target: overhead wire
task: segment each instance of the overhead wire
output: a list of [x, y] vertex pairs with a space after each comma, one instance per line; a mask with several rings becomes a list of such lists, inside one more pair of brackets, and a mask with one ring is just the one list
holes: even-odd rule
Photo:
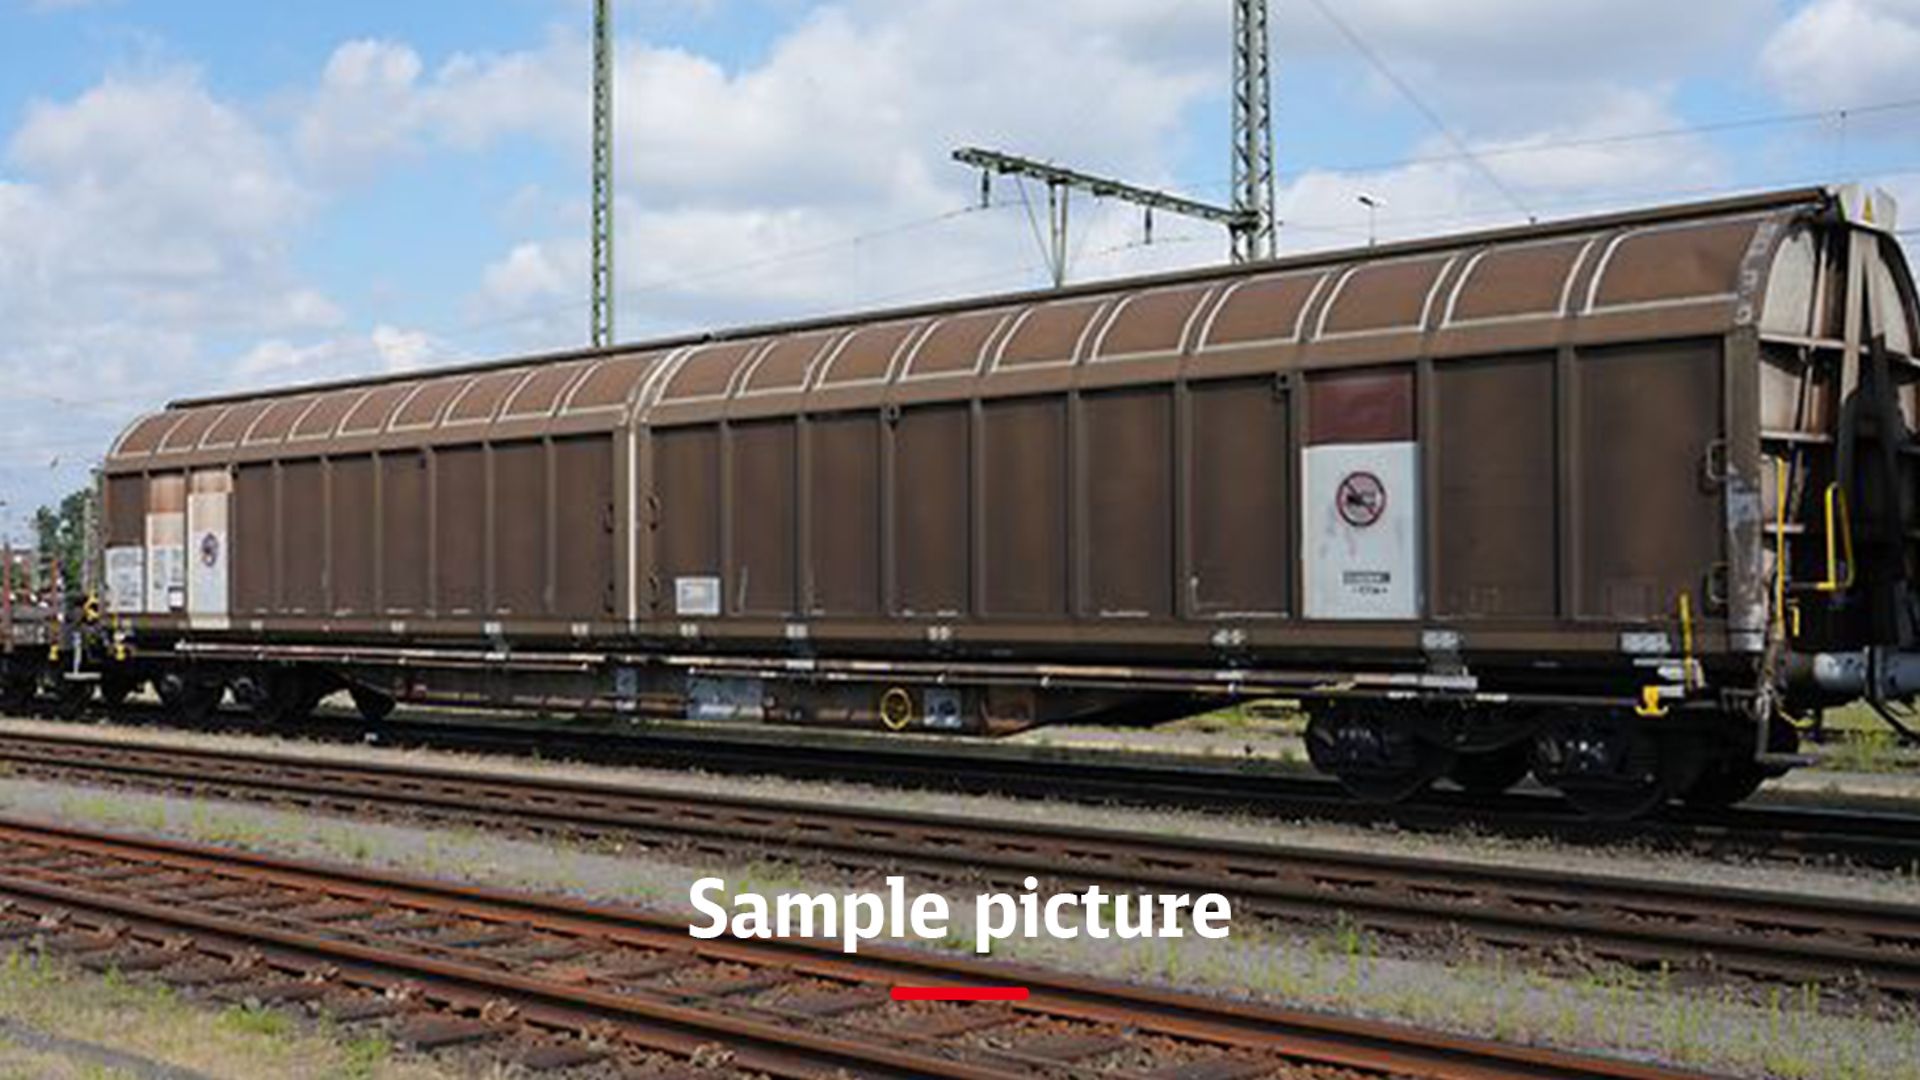
[[[1764, 183], [1708, 184], [1664, 186], [1617, 187], [1598, 195], [1582, 195], [1550, 200], [1537, 206], [1542, 209], [1560, 211], [1590, 210], [1632, 200], [1687, 198], [1704, 198], [1740, 192], [1814, 185], [1833, 182], [1832, 175], [1822, 172], [1774, 178]], [[1381, 215], [1380, 224], [1432, 226], [1502, 220], [1511, 217], [1507, 212], [1495, 210], [1470, 210], [1437, 214], [1403, 215]], [[1891, 179], [1920, 175], [1920, 163], [1903, 163], [1897, 166], [1875, 170], [1875, 178]], [[1327, 223], [1309, 223], [1302, 226], [1327, 231], [1355, 231], [1351, 228]]]
[[[1810, 112], [1786, 113], [1638, 130], [1618, 133], [1480, 147], [1473, 153], [1482, 160], [1530, 155], [1572, 149], [1587, 149], [1766, 127], [1788, 126], [1844, 119], [1850, 114], [1920, 110], [1920, 99], [1907, 99], [1870, 105]], [[1428, 164], [1443, 164], [1462, 160], [1459, 154], [1413, 156], [1395, 161], [1338, 166], [1331, 171], [1370, 171]]]
[[[1470, 148], [1357, 31], [1320, 0], [1311, 2], [1369, 63], [1391, 82], [1454, 147], [1456, 153], [1333, 166], [1329, 172], [1372, 171], [1397, 167], [1465, 161], [1471, 163], [1498, 192], [1531, 220], [1539, 207], [1525, 199], [1488, 167], [1485, 160], [1746, 129], [1861, 117], [1920, 108], [1920, 99], [1891, 100], [1820, 111], [1774, 114], [1614, 134], [1478, 149]], [[929, 227], [991, 209], [1006, 209], [1010, 203], [973, 204], [959, 209], [894, 224], [745, 261], [659, 277], [619, 290], [623, 297], [674, 285], [711, 280], [753, 271]], [[448, 341], [566, 314], [586, 306], [588, 300], [566, 301], [448, 327], [422, 329], [430, 338], [428, 359], [460, 358], [467, 353], [445, 347]], [[1465, 221], [1501, 216], [1487, 213], [1385, 218], [1395, 224]], [[1360, 235], [1355, 226], [1297, 221], [1288, 223], [1296, 231]], [[377, 346], [330, 353], [332, 362], [351, 362], [385, 355]], [[102, 404], [26, 392], [18, 393], [65, 409]], [[1046, 247], [1023, 183], [1021, 203], [1044, 253]], [[1583, 201], [1561, 200], [1542, 205], [1555, 208], [1581, 205]], [[1875, 170], [1881, 176], [1910, 175], [1914, 170]], [[1663, 194], [1709, 189], [1668, 189]], [[1909, 229], [1898, 234], [1909, 237], [1919, 231]], [[1585, 203], [1613, 201], [1618, 195]]]
[[[1008, 209], [1013, 203], [998, 203], [976, 204], [866, 230], [807, 246], [783, 250], [758, 258], [664, 275], [622, 288], [618, 295], [625, 297], [673, 286], [712, 280], [754, 271], [932, 227], [977, 214]], [[448, 327], [424, 327], [417, 330], [428, 337], [428, 361], [466, 358], [467, 350], [449, 350], [445, 344], [499, 329], [572, 314], [590, 305], [587, 299], [558, 302], [495, 317], [470, 321]], [[386, 354], [376, 346], [356, 346], [328, 353], [326, 359], [335, 365], [378, 359]], [[79, 408], [97, 403], [45, 397], [46, 402], [66, 408]]]
[[[1895, 100], [1816, 111], [1769, 114], [1598, 135], [1541, 140], [1479, 147], [1472, 154], [1483, 160], [1527, 156], [1573, 149], [1584, 149], [1769, 127], [1836, 121], [1843, 117], [1920, 110], [1920, 98]], [[1425, 165], [1445, 164], [1466, 161], [1466, 156], [1457, 152], [1328, 164], [1302, 168], [1281, 168], [1277, 173], [1284, 178], [1297, 179], [1312, 174], [1375, 172]], [[1190, 191], [1218, 191], [1231, 187], [1231, 179], [1218, 176], [1184, 185]]]
[[1312, 4], [1361, 56], [1408, 100], [1412, 105], [1494, 189], [1532, 220], [1537, 220], [1537, 216], [1523, 199], [1484, 162], [1481, 158], [1440, 116], [1366, 41], [1352, 26], [1338, 16], [1324, 0], [1309, 0]]

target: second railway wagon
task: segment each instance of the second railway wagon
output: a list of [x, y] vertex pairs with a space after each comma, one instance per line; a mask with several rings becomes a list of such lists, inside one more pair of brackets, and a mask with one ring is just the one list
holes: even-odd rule
[[1445, 774], [1482, 791], [1534, 774], [1599, 812], [1630, 813], [1672, 796], [1728, 802], [1792, 762], [1793, 726], [1811, 710], [1863, 696], [1885, 706], [1913, 692], [1915, 293], [1882, 196], [1803, 190], [1246, 266], [179, 404], [135, 422], [106, 458], [104, 563], [123, 657], [104, 677], [109, 697], [150, 679], [174, 706], [204, 711], [227, 693], [266, 716], [291, 716], [345, 687], [375, 716], [399, 700], [749, 721], [988, 732], [1090, 716], [1167, 717], [1258, 694], [1305, 702], [1313, 760], [1365, 795], [1395, 799]]

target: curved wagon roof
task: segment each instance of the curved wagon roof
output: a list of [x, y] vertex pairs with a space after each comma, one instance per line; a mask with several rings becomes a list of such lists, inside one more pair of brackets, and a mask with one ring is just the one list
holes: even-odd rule
[[[657, 425], [857, 408], [1150, 380], [1496, 354], [1607, 342], [1724, 334], [1745, 325], [1789, 335], [1811, 333], [1814, 298], [1798, 284], [1818, 256], [1796, 226], [1839, 211], [1835, 192], [1806, 190], [1133, 280], [509, 361], [443, 371], [181, 402], [129, 426], [108, 457], [109, 472], [483, 440], [510, 440], [614, 430], [630, 423]], [[1883, 274], [1900, 318], [1889, 340], [1908, 354], [1914, 337], [1912, 291], [1903, 264], [1891, 256]]]

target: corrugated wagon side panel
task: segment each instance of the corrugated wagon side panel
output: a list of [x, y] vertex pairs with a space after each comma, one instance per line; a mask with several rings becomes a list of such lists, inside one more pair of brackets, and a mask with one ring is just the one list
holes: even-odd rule
[[1087, 573], [1089, 615], [1102, 618], [1166, 618], [1173, 612], [1173, 396], [1169, 387], [1090, 393], [1083, 399], [1087, 525], [1081, 536]]
[[1190, 395], [1192, 446], [1189, 462], [1191, 568], [1188, 586], [1195, 613], [1206, 617], [1232, 613], [1277, 615], [1290, 612], [1291, 567], [1296, 549], [1290, 524], [1293, 482], [1290, 395], [1278, 389], [1272, 377], [1195, 384]]
[[1437, 564], [1431, 585], [1436, 615], [1445, 618], [1553, 617], [1557, 609], [1555, 356], [1548, 354], [1509, 358], [1451, 362], [1435, 367], [1438, 423], [1429, 451], [1437, 456], [1439, 483], [1435, 504], [1439, 516]]
[[606, 436], [559, 439], [553, 445], [557, 523], [555, 573], [555, 613], [572, 620], [604, 619], [614, 614], [614, 473], [613, 442]]
[[274, 466], [269, 464], [239, 466], [235, 475], [233, 557], [233, 611], [243, 614], [266, 614], [273, 610], [273, 588], [275, 525], [275, 489]]
[[[1715, 571], [1732, 560], [1736, 610], [1759, 577], [1751, 554], [1763, 522], [1731, 500], [1714, 475], [1730, 461], [1743, 483], [1766, 464], [1742, 424], [1745, 362], [1722, 361], [1727, 332], [1739, 343], [1764, 276], [1762, 215], [1801, 211], [1774, 201], [1328, 255], [1263, 266], [660, 342], [639, 353], [573, 353], [469, 370], [182, 405], [136, 426], [110, 456], [109, 534], [180, 562], [181, 507], [143, 504], [145, 475], [171, 493], [182, 476], [233, 469], [233, 613], [303, 615], [305, 621], [189, 625], [194, 633], [335, 636], [344, 643], [475, 636], [483, 618], [535, 649], [635, 618], [636, 648], [813, 656], [1204, 665], [1414, 670], [1429, 646], [1421, 631], [1459, 626], [1462, 659], [1475, 674], [1531, 666], [1537, 654], [1621, 655], [1619, 631], [1670, 625], [1683, 593], [1712, 650], [1724, 616]], [[1786, 330], [1809, 327], [1818, 278], [1806, 271]], [[129, 610], [195, 615], [163, 587]], [[1781, 401], [1798, 388], [1791, 366], [1771, 375]]]
[[428, 457], [421, 451], [382, 455], [381, 464], [381, 533], [382, 603], [387, 614], [402, 615], [423, 611], [427, 606], [429, 574]]
[[1688, 595], [1696, 618], [1703, 613], [1703, 578], [1725, 556], [1722, 496], [1706, 479], [1710, 449], [1722, 428], [1722, 341], [1707, 340], [1586, 349], [1577, 359], [1578, 424], [1576, 511], [1580, 543], [1579, 617], [1615, 620], [1674, 618], [1682, 594]]
[[898, 614], [909, 616], [959, 615], [970, 611], [971, 574], [972, 488], [971, 416], [969, 406], [939, 406], [906, 409], [894, 427], [895, 455], [893, 540], [895, 547], [895, 600]]
[[438, 451], [435, 455], [435, 606], [440, 613], [450, 615], [479, 613], [485, 606], [485, 532], [487, 525], [486, 464], [484, 447], [467, 446]]
[[332, 464], [331, 563], [333, 570], [333, 608], [339, 614], [364, 614], [372, 611], [375, 603], [375, 470], [373, 457], [366, 455], [334, 460]]
[[109, 546], [142, 546], [145, 540], [146, 486], [145, 477], [139, 473], [107, 477], [105, 497], [107, 535], [106, 542]]
[[494, 606], [496, 615], [524, 617], [546, 613], [548, 518], [548, 494], [546, 448], [542, 442], [515, 442], [492, 447], [494, 496], [492, 501]]
[[280, 606], [282, 612], [315, 615], [328, 611], [326, 529], [327, 507], [325, 465], [320, 459], [285, 463], [281, 468], [280, 539], [282, 572]]
[[1068, 617], [1067, 532], [1066, 400], [1061, 396], [991, 402], [983, 407], [984, 487], [985, 597], [986, 614], [994, 617], [1061, 618]]
[[138, 614], [146, 609], [146, 589], [145, 484], [143, 476], [132, 474], [106, 476], [101, 486], [103, 505], [102, 537], [105, 596], [109, 609], [117, 614]]
[[1302, 579], [1301, 608], [1306, 617], [1346, 622], [1415, 620], [1425, 615], [1423, 543], [1429, 497], [1423, 475], [1421, 439], [1431, 435], [1420, 430], [1418, 419], [1419, 373], [1414, 365], [1393, 365], [1353, 370], [1315, 371], [1305, 379], [1306, 424], [1299, 493]]
[[658, 503], [655, 542], [655, 572], [663, 591], [663, 604], [666, 615], [710, 617], [721, 614], [720, 488], [721, 472], [719, 431], [716, 425], [658, 431], [654, 436], [654, 493]]
[[827, 616], [873, 616], [880, 612], [880, 436], [878, 419], [869, 413], [822, 417], [810, 423], [811, 579], [810, 613]]
[[740, 614], [789, 616], [794, 612], [796, 599], [797, 455], [797, 426], [792, 419], [738, 424], [732, 428], [731, 472], [732, 565], [728, 567], [729, 611]]

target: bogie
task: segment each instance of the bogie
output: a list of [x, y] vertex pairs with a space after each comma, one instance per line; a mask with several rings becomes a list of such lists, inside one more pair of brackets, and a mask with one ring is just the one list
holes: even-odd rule
[[1435, 744], [1420, 731], [1417, 720], [1382, 706], [1340, 706], [1323, 708], [1312, 712], [1305, 736], [1309, 757], [1317, 769], [1335, 776], [1350, 793], [1364, 801], [1385, 804], [1405, 801], [1425, 791], [1448, 770], [1454, 756], [1451, 751]]
[[1733, 713], [1708, 712], [1663, 720], [1638, 717], [1627, 711], [1576, 710], [1464, 714], [1457, 707], [1342, 703], [1325, 704], [1314, 712], [1305, 737], [1310, 760], [1358, 797], [1373, 802], [1399, 802], [1419, 795], [1442, 775], [1472, 795], [1484, 797], [1504, 792], [1532, 773], [1543, 786], [1556, 789], [1586, 815], [1623, 821], [1653, 813], [1677, 798], [1696, 806], [1725, 806], [1748, 797], [1772, 772], [1754, 760], [1750, 722]]
[[1532, 767], [1532, 747], [1523, 740], [1492, 750], [1458, 753], [1448, 771], [1447, 778], [1469, 793], [1477, 795], [1496, 795], [1507, 791], [1525, 779]]

